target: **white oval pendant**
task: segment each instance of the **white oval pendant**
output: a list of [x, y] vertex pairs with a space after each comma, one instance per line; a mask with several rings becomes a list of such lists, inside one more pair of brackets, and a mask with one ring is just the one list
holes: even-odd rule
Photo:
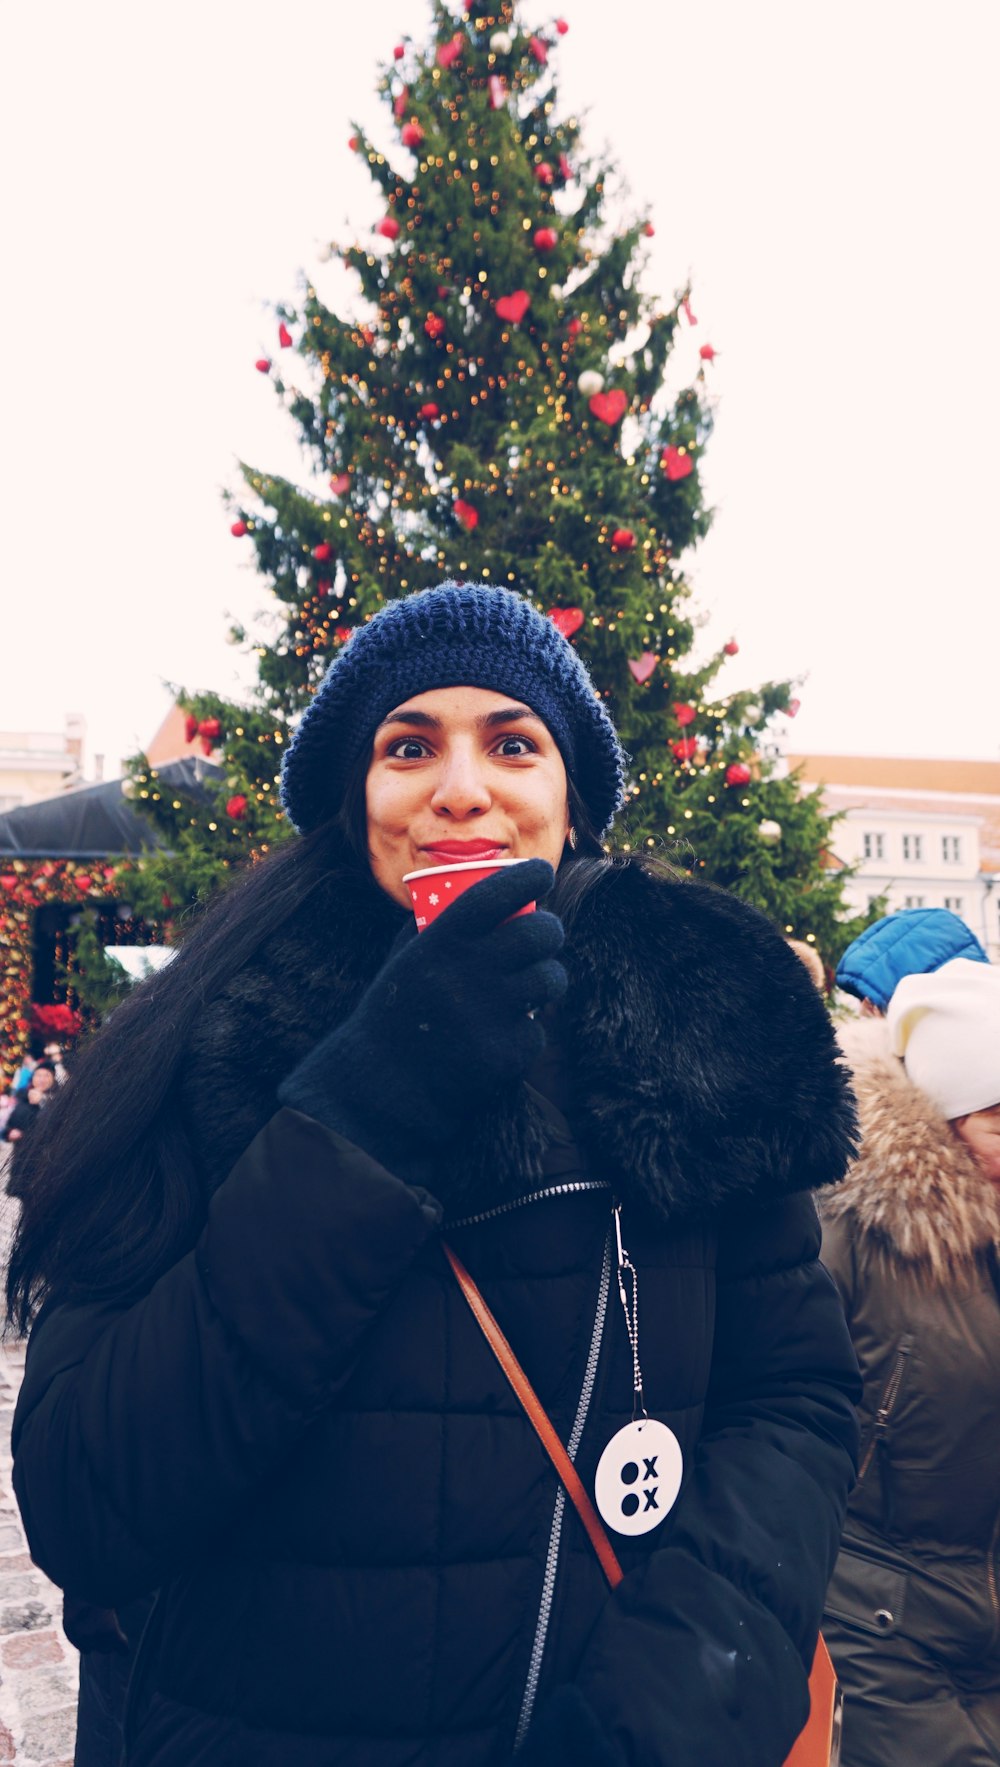
[[595, 1480], [595, 1494], [598, 1510], [607, 1526], [622, 1535], [637, 1536], [651, 1531], [663, 1520], [676, 1501], [682, 1481], [683, 1460], [679, 1442], [670, 1427], [653, 1418], [645, 1418], [623, 1427], [608, 1442], [598, 1464]]

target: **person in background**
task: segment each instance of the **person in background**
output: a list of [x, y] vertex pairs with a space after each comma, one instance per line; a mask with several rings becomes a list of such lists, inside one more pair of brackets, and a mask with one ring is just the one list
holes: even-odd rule
[[926, 975], [905, 976], [894, 989], [885, 1020], [840, 1027], [859, 1103], [863, 1141], [846, 1181], [823, 1198], [823, 1261], [838, 1283], [863, 1375], [862, 1458], [824, 1619], [824, 1634], [845, 1692], [842, 1767], [996, 1767], [1000, 1760], [1000, 1603], [998, 1597], [1000, 1490], [1000, 969], [961, 957]]
[[40, 1059], [29, 1051], [24, 1056], [20, 1065], [15, 1072], [12, 1083], [14, 1091], [19, 1097], [26, 1094], [34, 1071]]
[[44, 1052], [44, 1059], [52, 1066], [57, 1086], [64, 1084], [68, 1076], [65, 1064], [65, 1052], [63, 1046], [57, 1041], [46, 1044]]
[[[40, 1112], [47, 1104], [56, 1082], [54, 1067], [45, 1060], [36, 1062], [27, 1091], [16, 1103], [7, 1120], [5, 1134], [7, 1141], [13, 1144], [20, 1141], [25, 1135], [32, 1133], [37, 1123]], [[18, 1191], [12, 1188], [12, 1179], [7, 1186], [8, 1193], [18, 1195]]]
[[7, 1123], [17, 1104], [18, 1100], [12, 1086], [7, 1086], [0, 1096], [0, 1141], [4, 1141]]
[[945, 963], [960, 958], [987, 964], [989, 960], [982, 946], [962, 920], [948, 909], [935, 908], [899, 910], [873, 923], [846, 948], [836, 969], [835, 986], [859, 999], [864, 1016], [883, 1016], [899, 982], [905, 975], [933, 973]]

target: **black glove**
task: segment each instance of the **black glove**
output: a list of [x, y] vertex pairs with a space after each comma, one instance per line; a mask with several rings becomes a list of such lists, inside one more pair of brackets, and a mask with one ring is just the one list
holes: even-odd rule
[[623, 1755], [606, 1735], [593, 1710], [576, 1686], [568, 1684], [557, 1689], [539, 1710], [529, 1729], [523, 1746], [514, 1758], [514, 1767], [622, 1767]]
[[434, 1154], [456, 1138], [465, 1121], [529, 1071], [546, 1043], [542, 1026], [529, 1013], [563, 997], [567, 974], [556, 958], [565, 938], [559, 918], [543, 910], [512, 920], [519, 908], [551, 891], [555, 874], [546, 860], [533, 859], [502, 869], [470, 888], [419, 935], [412, 922], [397, 939], [384, 965], [350, 1017], [316, 1046], [279, 1088], [280, 1101], [334, 1128], [400, 1177], [426, 1184]]

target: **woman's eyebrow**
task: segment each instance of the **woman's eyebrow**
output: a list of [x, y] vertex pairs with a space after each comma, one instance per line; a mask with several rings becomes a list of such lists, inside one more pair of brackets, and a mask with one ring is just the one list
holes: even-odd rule
[[[544, 721], [527, 706], [510, 706], [479, 715], [474, 719], [477, 729], [489, 729], [512, 723], [530, 721], [543, 726]], [[378, 728], [393, 724], [402, 724], [436, 730], [442, 729], [441, 720], [426, 712], [401, 710], [388, 713]]]

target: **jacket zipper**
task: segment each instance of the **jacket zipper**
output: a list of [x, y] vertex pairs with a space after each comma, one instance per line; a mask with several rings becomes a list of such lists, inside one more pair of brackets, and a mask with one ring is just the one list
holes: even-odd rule
[[530, 1204], [547, 1198], [589, 1191], [610, 1191], [611, 1185], [606, 1180], [577, 1180], [554, 1185], [538, 1191], [534, 1191], [479, 1213], [453, 1220], [447, 1219], [445, 1225], [448, 1230], [474, 1225], [490, 1220]]
[[994, 1645], [1000, 1632], [1000, 1591], [998, 1587], [997, 1562], [997, 1550], [1000, 1539], [1000, 1515], [998, 1515], [992, 1533], [987, 1554], [987, 1580], [989, 1596], [993, 1613], [993, 1631], [992, 1642]]
[[[515, 1752], [523, 1745], [530, 1723], [537, 1693], [554, 1596], [566, 1495], [561, 1482], [556, 1494], [540, 1602], [526, 1683], [519, 1715], [514, 1744]], [[609, 1228], [606, 1240], [592, 1338], [574, 1424], [567, 1447], [570, 1460], [575, 1461], [593, 1395], [605, 1323], [612, 1268], [612, 1232]], [[562, 1189], [601, 1188], [611, 1189], [607, 1184], [575, 1184]]]
[[913, 1335], [907, 1334], [900, 1340], [895, 1361], [882, 1393], [863, 1460], [859, 1469], [857, 1484], [858, 1489], [866, 1476], [877, 1447], [885, 1442], [891, 1417], [897, 1401], [913, 1342]]

